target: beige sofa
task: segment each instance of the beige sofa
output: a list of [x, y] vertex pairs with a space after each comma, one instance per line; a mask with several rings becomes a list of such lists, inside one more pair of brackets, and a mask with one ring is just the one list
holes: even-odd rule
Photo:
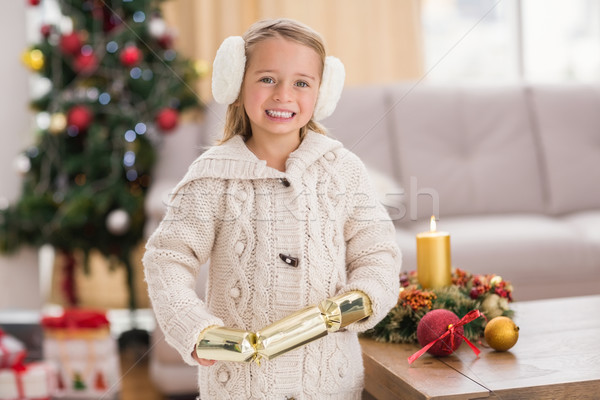
[[[371, 170], [382, 200], [396, 224], [398, 241], [404, 254], [403, 270], [415, 269], [416, 233], [427, 230], [429, 217], [434, 213], [438, 218], [438, 229], [450, 232], [453, 265], [478, 273], [497, 273], [513, 283], [516, 301], [600, 293], [600, 86], [579, 85], [449, 86], [403, 83], [399, 84], [346, 88], [334, 115], [323, 122], [334, 136], [359, 155]], [[215, 136], [222, 124], [224, 108], [211, 104], [202, 126], [185, 126], [165, 141], [156, 179], [148, 199], [149, 230], [153, 229], [164, 212], [163, 200], [190, 163]], [[195, 391], [195, 370], [181, 363], [157, 333], [152, 354], [152, 371], [157, 384], [169, 393], [175, 393], [160, 381], [184, 391]]]

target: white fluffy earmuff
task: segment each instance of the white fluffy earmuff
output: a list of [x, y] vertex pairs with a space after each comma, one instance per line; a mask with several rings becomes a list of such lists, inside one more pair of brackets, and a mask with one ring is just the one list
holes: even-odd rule
[[236, 101], [240, 92], [244, 74], [246, 60], [245, 51], [245, 42], [241, 36], [230, 36], [224, 40], [217, 51], [213, 64], [212, 85], [212, 92], [216, 103], [229, 105]]
[[[245, 49], [245, 42], [241, 36], [232, 36], [225, 39], [217, 51], [213, 65], [212, 84], [213, 97], [217, 103], [228, 105], [234, 103], [238, 98], [243, 80], [246, 62]], [[327, 56], [325, 62], [321, 82], [313, 116], [314, 120], [319, 121], [331, 115], [335, 109], [343, 89], [345, 77], [345, 70], [342, 62], [335, 57]]]

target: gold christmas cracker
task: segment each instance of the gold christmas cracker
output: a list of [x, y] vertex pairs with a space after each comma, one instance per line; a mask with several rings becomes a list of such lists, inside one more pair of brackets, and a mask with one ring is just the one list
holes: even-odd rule
[[322, 301], [319, 307], [321, 311], [327, 318], [327, 328], [329, 332], [334, 332], [351, 324], [367, 317], [372, 314], [371, 302], [367, 295], [359, 291], [352, 291], [331, 298], [326, 300]]
[[262, 358], [269, 360], [303, 345], [325, 336], [330, 332], [334, 332], [371, 315], [371, 303], [367, 295], [359, 291], [352, 291], [322, 301], [318, 306], [311, 306], [296, 312], [266, 327], [255, 333], [224, 327], [211, 327], [201, 333], [196, 346], [196, 354], [201, 358], [214, 360], [246, 362], [255, 361], [259, 364]]
[[270, 360], [280, 355], [307, 343], [327, 335], [327, 326], [325, 318], [318, 307], [312, 306], [299, 311], [288, 316], [280, 320], [257, 332], [257, 351], [259, 359], [264, 358]]
[[236, 329], [223, 327], [216, 327], [208, 329], [201, 333], [196, 345], [196, 353], [198, 357], [211, 360], [232, 361], [243, 362], [252, 361], [255, 357], [256, 336], [254, 333]]

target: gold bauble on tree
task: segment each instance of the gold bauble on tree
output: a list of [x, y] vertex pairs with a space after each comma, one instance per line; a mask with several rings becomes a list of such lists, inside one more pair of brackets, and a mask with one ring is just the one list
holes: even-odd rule
[[500, 316], [490, 320], [487, 324], [484, 331], [485, 340], [492, 349], [499, 351], [507, 351], [515, 345], [518, 339], [519, 333], [519, 327], [509, 318], [504, 316]]
[[196, 73], [198, 77], [202, 79], [208, 76], [210, 72], [211, 66], [206, 60], [200, 59], [194, 62], [193, 66]]
[[60, 112], [52, 114], [50, 118], [50, 124], [48, 129], [50, 133], [55, 134], [55, 135], [64, 132], [67, 126], [67, 119], [65, 114]]
[[39, 71], [43, 68], [45, 60], [44, 55], [41, 50], [33, 48], [25, 51], [22, 54], [22, 62], [28, 67], [34, 71]]

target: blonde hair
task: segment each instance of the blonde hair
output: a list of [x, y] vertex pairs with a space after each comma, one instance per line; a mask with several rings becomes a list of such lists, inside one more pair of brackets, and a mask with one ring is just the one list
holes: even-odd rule
[[[245, 44], [246, 62], [245, 70], [251, 58], [254, 46], [264, 40], [277, 37], [281, 37], [298, 43], [306, 46], [314, 50], [318, 55], [321, 61], [321, 73], [322, 75], [326, 54], [325, 48], [322, 37], [315, 31], [309, 27], [297, 21], [289, 19], [270, 19], [260, 21], [253, 24], [243, 36]], [[242, 91], [235, 102], [229, 105], [227, 109], [223, 137], [217, 144], [222, 144], [237, 135], [243, 136], [246, 140], [252, 135], [250, 123], [241, 100], [242, 96]], [[325, 128], [320, 124], [312, 119], [305, 126], [300, 129], [300, 138], [302, 141], [308, 129], [324, 135], [326, 134]]]

